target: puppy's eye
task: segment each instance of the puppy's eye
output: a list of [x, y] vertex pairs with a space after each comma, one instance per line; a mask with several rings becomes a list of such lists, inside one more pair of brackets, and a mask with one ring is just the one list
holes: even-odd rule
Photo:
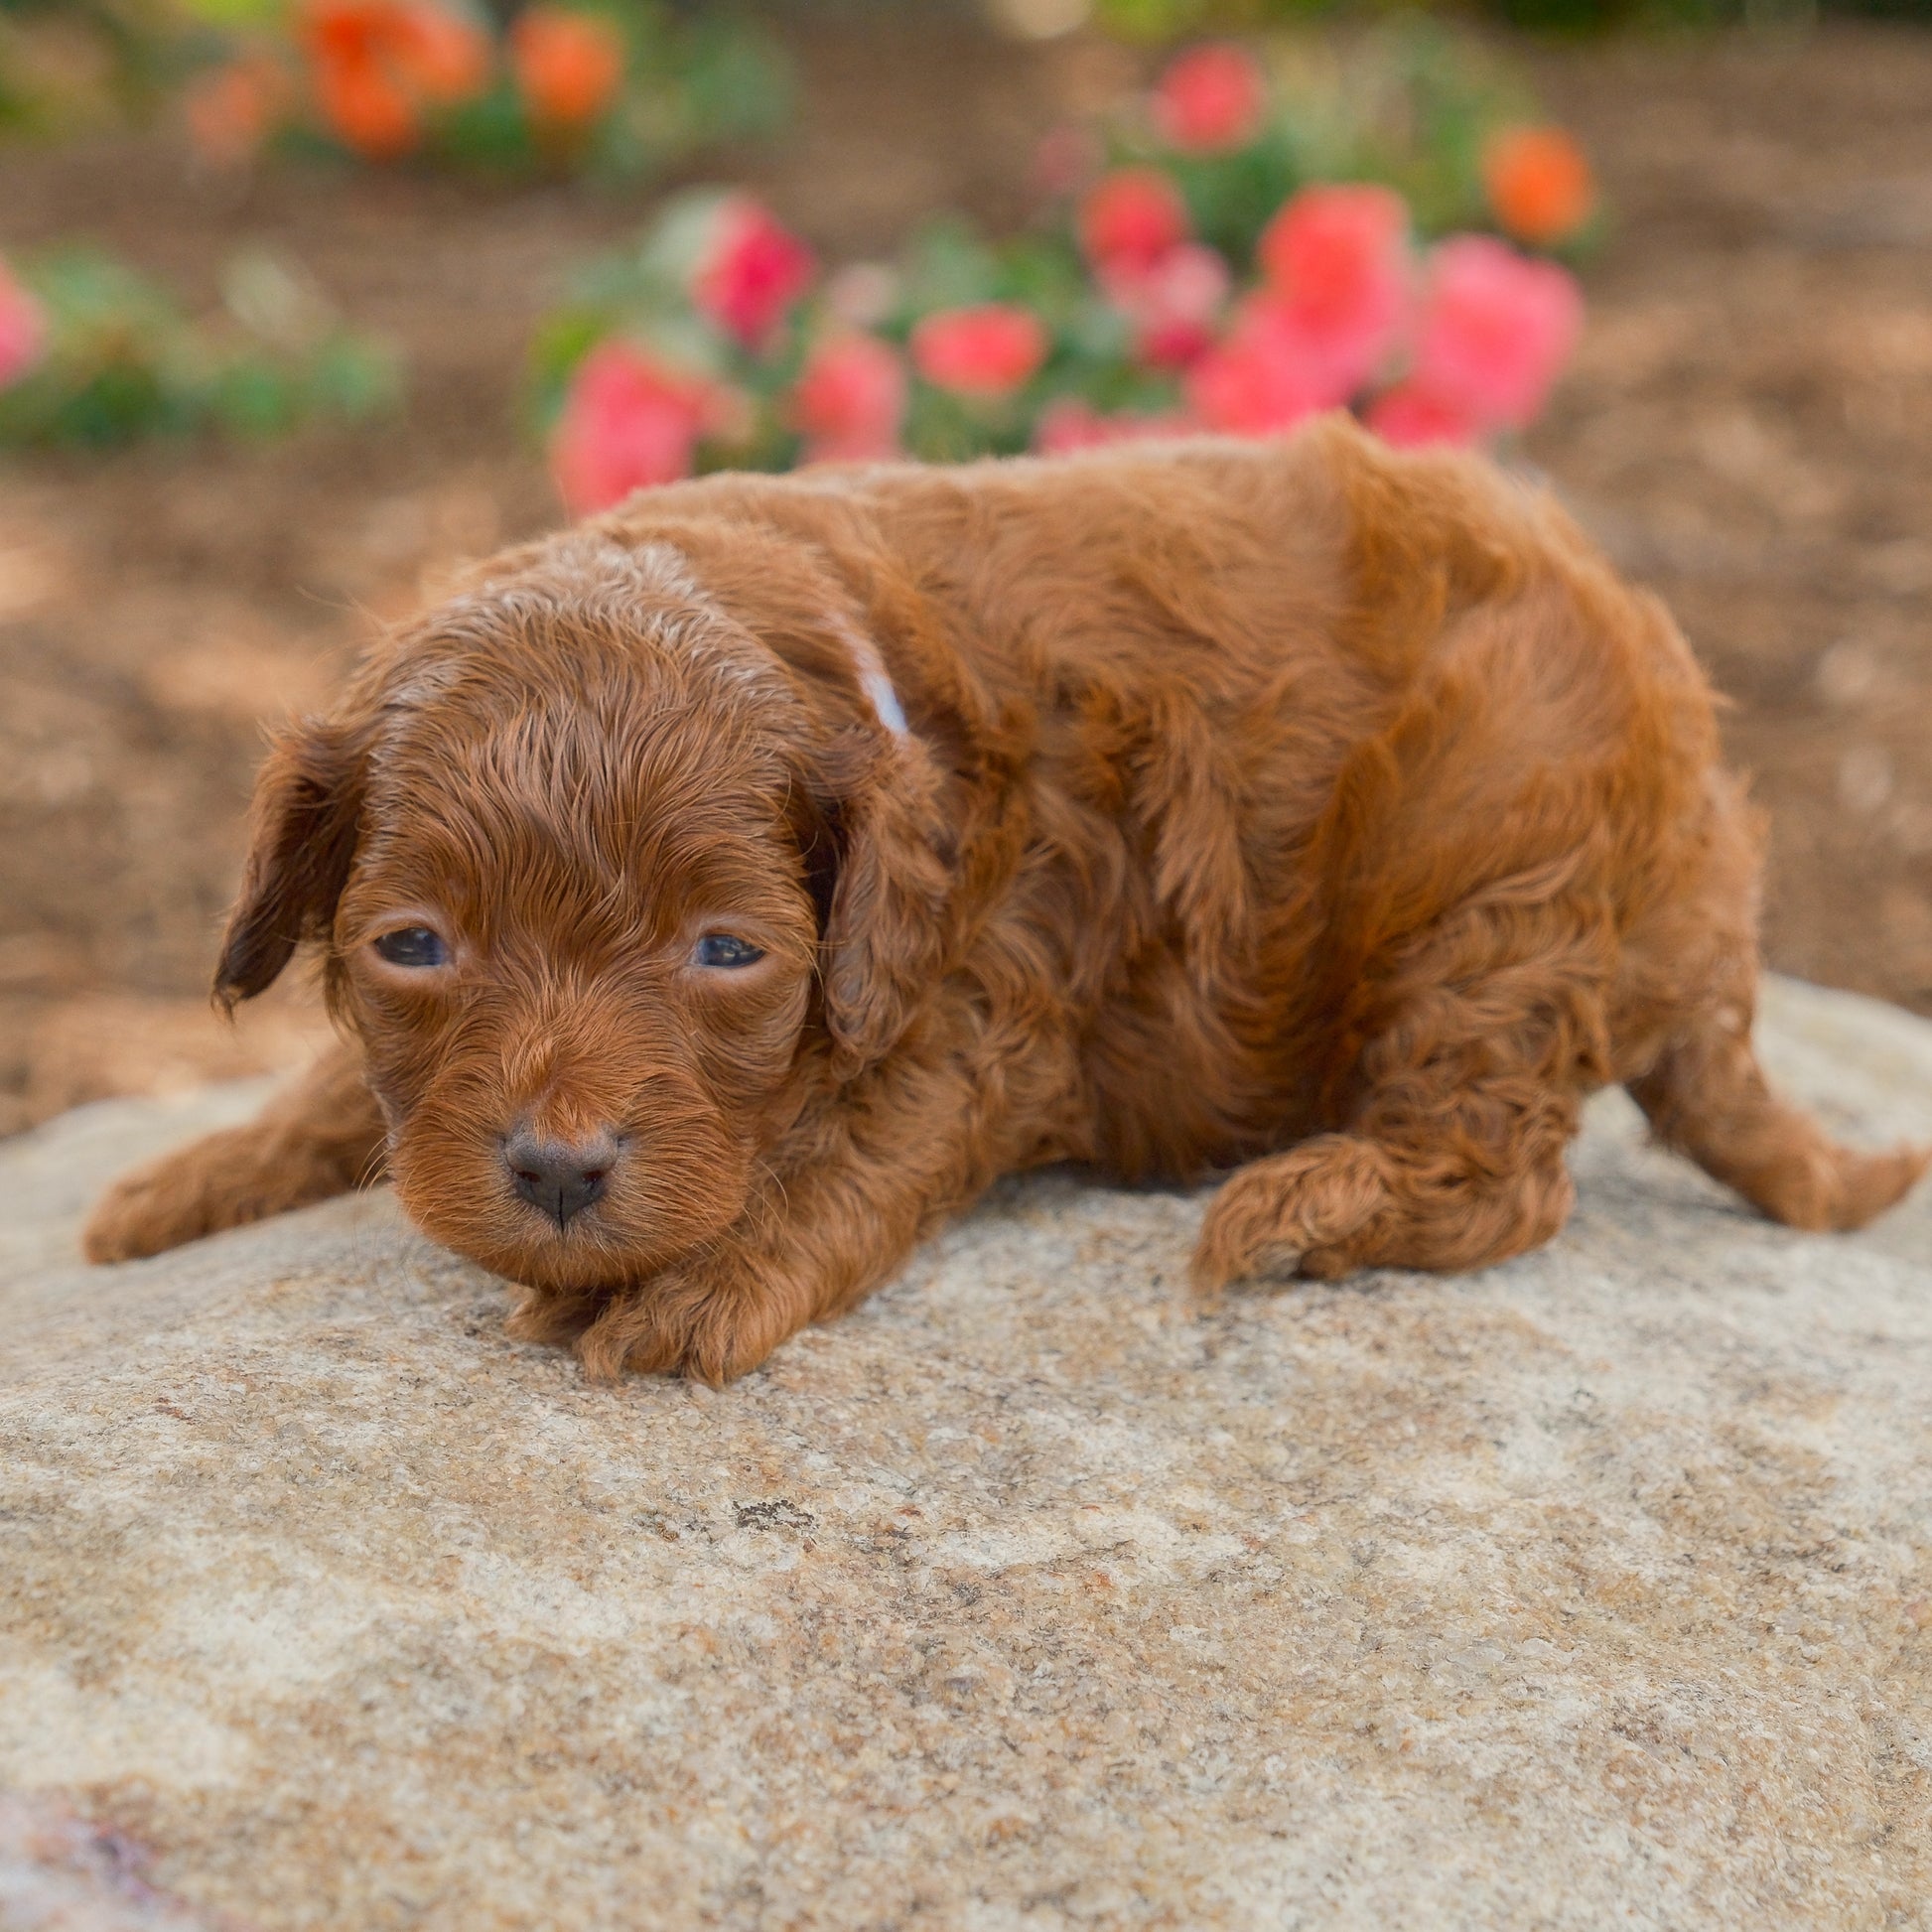
[[763, 951], [749, 942], [730, 934], [712, 933], [701, 938], [693, 954], [694, 963], [703, 967], [736, 968], [751, 965], [764, 957]]
[[449, 961], [449, 949], [440, 935], [428, 927], [412, 926], [385, 933], [373, 941], [373, 949], [385, 962], [398, 967], [422, 969], [440, 967]]

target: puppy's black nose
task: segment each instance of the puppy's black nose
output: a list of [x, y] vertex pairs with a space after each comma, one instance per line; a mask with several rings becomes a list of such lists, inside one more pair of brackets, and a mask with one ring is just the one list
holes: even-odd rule
[[543, 1140], [527, 1130], [519, 1130], [506, 1141], [503, 1152], [515, 1192], [556, 1222], [560, 1230], [578, 1213], [601, 1197], [607, 1189], [609, 1174], [619, 1156], [615, 1140], [607, 1134], [577, 1145]]

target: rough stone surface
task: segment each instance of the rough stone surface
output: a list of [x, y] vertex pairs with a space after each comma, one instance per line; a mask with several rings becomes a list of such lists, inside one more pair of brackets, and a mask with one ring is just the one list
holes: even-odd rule
[[[1627, 1102], [1601, 1100], [1576, 1156], [1581, 1211], [1552, 1249], [1471, 1279], [1403, 1276], [1238, 1297], [1204, 1319], [1183, 1312], [1177, 1291], [1200, 1196], [1101, 1192], [1052, 1175], [1009, 1185], [851, 1319], [805, 1336], [726, 1393], [655, 1382], [587, 1388], [567, 1358], [503, 1339], [501, 1287], [408, 1233], [385, 1196], [342, 1202], [109, 1273], [70, 1261], [76, 1213], [113, 1167], [248, 1103], [222, 1089], [193, 1101], [89, 1109], [0, 1151], [0, 1781], [43, 1818], [79, 1816], [149, 1852], [145, 1878], [177, 1909], [259, 1928], [901, 1927], [1863, 1927], [1932, 1926], [1932, 1202], [1922, 1195], [1863, 1238], [1808, 1238], [1761, 1225], [1687, 1167], [1645, 1148]], [[1856, 1133], [1932, 1135], [1932, 1026], [1866, 1003], [1787, 985], [1769, 991], [1765, 1045], [1785, 1081]]]

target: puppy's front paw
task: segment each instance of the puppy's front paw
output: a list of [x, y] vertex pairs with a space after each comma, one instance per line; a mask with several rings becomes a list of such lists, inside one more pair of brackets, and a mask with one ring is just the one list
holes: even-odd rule
[[220, 1160], [203, 1141], [145, 1164], [118, 1178], [97, 1203], [82, 1232], [81, 1243], [86, 1259], [98, 1265], [149, 1256], [186, 1243], [229, 1224], [220, 1217]]
[[319, 1188], [292, 1161], [265, 1164], [260, 1129], [242, 1128], [212, 1134], [135, 1169], [115, 1181], [97, 1204], [81, 1235], [82, 1251], [91, 1263], [114, 1263], [153, 1255], [233, 1226], [245, 1224], [303, 1205], [334, 1189]]
[[776, 1346], [810, 1319], [813, 1305], [801, 1286], [753, 1255], [727, 1247], [676, 1266], [614, 1300], [576, 1341], [576, 1350], [590, 1377], [612, 1381], [623, 1371], [683, 1375], [717, 1387], [759, 1366]]

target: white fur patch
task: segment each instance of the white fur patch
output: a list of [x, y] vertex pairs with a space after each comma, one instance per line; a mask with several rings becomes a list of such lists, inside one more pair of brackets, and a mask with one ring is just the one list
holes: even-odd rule
[[907, 720], [878, 651], [872, 641], [852, 626], [841, 623], [838, 627], [839, 634], [852, 654], [859, 681], [881, 723], [897, 737], [909, 735]]
[[861, 671], [861, 681], [873, 703], [875, 711], [889, 730], [899, 736], [908, 736], [908, 725], [894, 688], [883, 670], [867, 670]]

